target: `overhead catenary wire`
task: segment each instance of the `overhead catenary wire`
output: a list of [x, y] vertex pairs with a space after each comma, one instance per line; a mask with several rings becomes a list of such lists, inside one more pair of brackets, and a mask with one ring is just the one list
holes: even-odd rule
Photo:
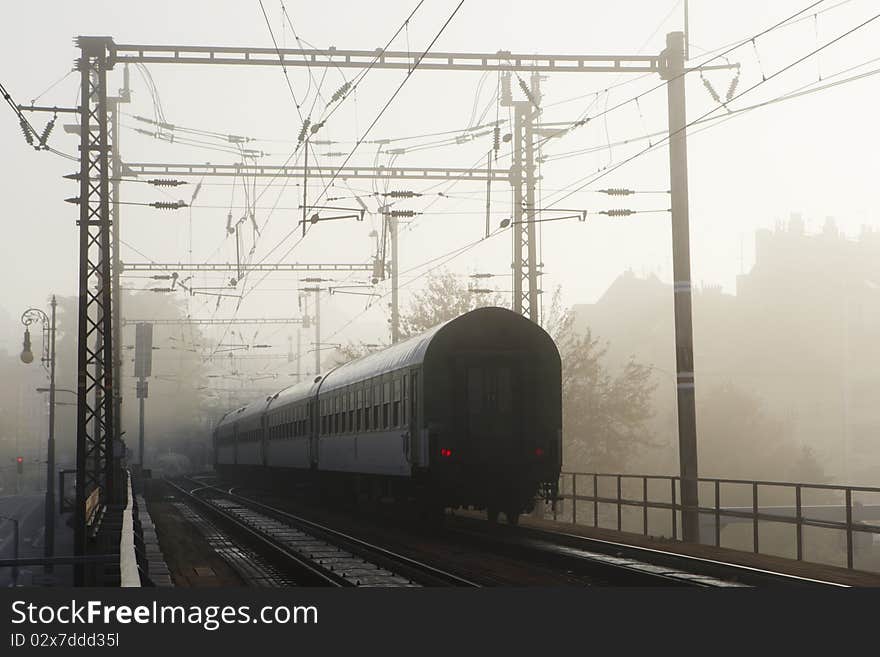
[[424, 51], [420, 55], [406, 75], [360, 138], [358, 140], [340, 167], [335, 171], [328, 184], [318, 197], [323, 197], [326, 193], [328, 187], [335, 181], [339, 174], [341, 169], [346, 166], [357, 149], [374, 127], [411, 77], [413, 73], [417, 70], [420, 63], [428, 53], [453, 19], [464, 3], [464, 0], [460, 1]]
[[[880, 14], [877, 14], [867, 20], [841, 34], [819, 47], [800, 57], [768, 76], [763, 76], [760, 81], [735, 95], [729, 102], [736, 100], [749, 93], [836, 43], [880, 18]], [[652, 150], [654, 146], [650, 146], [625, 159], [613, 166], [607, 168], [592, 176], [588, 176], [589, 180], [583, 183], [575, 182], [578, 187], [562, 196], [555, 201], [551, 205], [561, 202], [639, 157]], [[718, 111], [721, 107], [715, 107], [690, 122], [682, 128], [665, 136], [657, 145], [666, 143], [676, 134], [691, 127], [697, 122], [705, 119]]]

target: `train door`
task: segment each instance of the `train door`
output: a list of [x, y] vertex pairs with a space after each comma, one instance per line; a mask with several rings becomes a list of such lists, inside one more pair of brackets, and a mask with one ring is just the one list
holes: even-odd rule
[[516, 460], [522, 450], [524, 410], [525, 399], [523, 394], [522, 365], [520, 359], [505, 355], [476, 355], [461, 359], [457, 387], [460, 391], [457, 417], [463, 425], [460, 432], [463, 439], [464, 458], [477, 463], [498, 463]]

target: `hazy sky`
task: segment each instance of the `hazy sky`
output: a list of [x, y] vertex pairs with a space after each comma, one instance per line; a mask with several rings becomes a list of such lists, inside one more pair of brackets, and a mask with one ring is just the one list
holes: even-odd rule
[[[880, 77], [869, 78], [748, 112], [689, 137], [693, 279], [734, 289], [735, 275], [752, 261], [754, 230], [801, 211], [814, 231], [831, 215], [851, 237], [865, 224], [877, 227], [876, 178], [880, 137], [873, 123]], [[4, 2], [0, 78], [19, 104], [31, 101], [69, 71], [78, 52], [71, 39], [79, 34], [110, 35], [119, 43], [192, 44], [272, 46], [259, 1]], [[665, 45], [665, 33], [683, 28], [683, 3], [670, 0], [504, 2], [467, 0], [434, 47], [442, 51], [577, 54], [657, 54]], [[49, 293], [72, 294], [77, 286], [77, 209], [62, 200], [79, 193], [75, 184], [60, 177], [77, 169], [76, 163], [26, 147], [11, 110], [0, 111], [0, 145], [4, 200], [4, 255], [0, 269], [6, 284], [0, 307], [16, 321], [24, 307], [42, 303]], [[560, 201], [600, 169], [623, 160], [649, 145], [643, 136], [666, 128], [666, 93], [661, 87], [543, 146], [542, 205], [595, 210], [618, 207], [664, 210], [670, 206], [666, 193], [616, 200], [591, 191], [608, 186], [668, 190], [668, 151], [661, 147]], [[149, 66], [167, 121], [180, 126], [250, 136], [268, 164], [283, 162], [292, 151], [301, 123], [280, 67]], [[594, 215], [586, 222], [544, 223], [541, 239], [546, 291], [561, 285], [567, 303], [590, 302], [625, 268], [672, 278], [668, 213], [651, 213], [618, 220]], [[125, 246], [123, 260], [187, 261], [191, 225], [193, 261], [234, 262], [235, 242], [224, 233], [229, 210], [236, 220], [244, 213], [241, 180], [210, 179], [189, 214], [125, 205], [121, 222]], [[509, 117], [495, 102], [497, 74], [416, 71], [367, 139], [394, 138], [465, 129], [475, 124]], [[387, 189], [412, 189], [433, 193], [397, 206], [426, 212], [401, 230], [402, 297], [422, 283], [423, 264], [480, 238], [484, 224], [485, 184], [461, 182], [456, 184], [389, 185]], [[877, 13], [873, 0], [825, 0], [790, 25], [734, 50], [726, 58], [741, 65], [740, 93]], [[285, 2], [298, 36], [315, 46], [372, 49], [384, 45], [417, 2], [339, 0], [333, 4]], [[812, 3], [808, 0], [726, 3], [690, 0], [690, 39], [693, 64], [707, 59], [701, 53], [744, 40]], [[659, 85], [659, 76], [554, 73], [543, 80], [544, 121], [571, 121], [598, 114]], [[878, 67], [879, 19], [733, 102], [733, 109], [783, 95], [855, 66], [845, 77]], [[133, 132], [132, 127], [150, 128], [132, 116], [154, 117], [154, 105], [140, 70], [131, 69], [133, 102], [124, 109], [121, 154], [126, 161], [233, 163], [238, 155], [159, 141]], [[329, 151], [350, 151], [404, 76], [400, 71], [372, 71], [322, 130], [319, 137], [346, 142], [315, 148], [323, 165], [340, 164], [342, 159], [320, 156]], [[362, 223], [343, 221], [320, 224], [285, 257], [291, 261], [365, 261], [371, 256], [375, 216]], [[385, 339], [384, 298], [364, 313], [366, 297], [334, 295], [323, 300], [326, 340]], [[257, 204], [256, 220], [264, 228], [253, 255], [259, 260], [297, 225], [302, 190], [292, 182], [267, 189]], [[296, 316], [297, 275], [279, 273], [264, 280], [243, 300], [239, 315]], [[396, 157], [395, 165], [473, 167], [491, 146], [491, 134], [463, 144], [424, 149]], [[391, 48], [421, 52], [458, 3], [452, 0], [427, 0]], [[506, 231], [451, 260], [447, 266], [462, 273], [510, 271], [510, 235]], [[290, 69], [290, 82], [306, 116], [318, 91], [327, 99], [344, 81], [339, 71]], [[696, 72], [687, 82], [689, 119], [694, 119], [716, 106]], [[78, 75], [71, 73], [37, 102], [69, 106], [77, 102]], [[229, 317], [235, 302], [201, 296], [190, 299], [193, 315]], [[279, 44], [296, 46], [277, 0], [262, 0]], [[146, 184], [126, 183], [121, 196], [129, 203], [172, 199]], [[493, 186], [493, 222], [510, 215], [510, 189], [501, 183]], [[354, 164], [390, 164], [374, 145], [362, 144], [350, 162]], [[76, 154], [77, 139], [61, 130], [62, 115], [49, 143], [67, 153]], [[714, 70], [705, 76], [723, 97], [734, 72]], [[265, 330], [263, 339], [286, 351], [288, 328]], [[351, 180], [350, 187], [363, 197], [386, 188], [365, 180]], [[266, 262], [282, 257], [297, 241], [284, 240]], [[126, 277], [126, 287], [148, 287], [165, 283]], [[110, 75], [110, 90], [121, 87], [122, 72], [119, 66]], [[194, 183], [168, 193], [189, 201]], [[391, 144], [396, 147], [431, 143], [437, 136]], [[329, 196], [353, 195], [339, 180]], [[225, 282], [216, 276], [197, 283], [215, 287]], [[39, 131], [50, 116], [31, 116]], [[504, 148], [496, 167], [510, 166]], [[249, 229], [243, 233], [246, 251], [253, 241]], [[509, 279], [500, 278], [497, 289], [510, 290]], [[313, 115], [319, 115], [324, 103], [318, 97]], [[244, 289], [260, 280], [253, 274]]]

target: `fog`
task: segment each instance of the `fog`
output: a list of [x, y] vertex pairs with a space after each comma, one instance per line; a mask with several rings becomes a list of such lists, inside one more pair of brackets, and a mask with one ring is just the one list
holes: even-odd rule
[[[872, 124], [880, 78], [870, 76], [748, 111], [737, 110], [872, 71], [880, 21], [872, 23], [777, 76], [778, 71], [873, 17], [875, 1], [823, 2], [788, 25], [732, 50], [722, 61], [739, 65], [738, 92], [756, 88], [722, 108], [708, 90], [725, 96], [736, 69], [689, 73], [686, 86], [689, 120], [715, 109], [720, 120], [691, 128], [688, 143], [697, 415], [701, 475], [880, 484], [875, 336], [880, 318], [876, 182], [880, 136]], [[654, 134], [667, 128], [666, 94], [658, 75], [550, 73], [542, 81], [542, 123], [596, 118], [541, 145], [538, 206], [587, 210], [587, 219], [539, 224], [539, 254], [545, 318], [555, 290], [577, 325], [609, 347], [602, 366], [617, 374], [631, 357], [653, 371], [650, 416], [637, 430], [638, 447], [607, 467], [644, 472], [677, 472], [668, 150]], [[510, 303], [510, 233], [498, 230], [485, 241], [485, 183], [346, 180], [308, 182], [307, 199], [357, 206], [356, 195], [368, 205], [365, 219], [320, 223], [299, 240], [301, 181], [205, 179], [191, 208], [166, 212], [139, 204], [182, 199], [190, 204], [197, 181], [168, 190], [133, 181], [121, 184], [122, 261], [235, 263], [237, 240], [226, 231], [253, 204], [258, 233], [245, 222], [238, 247], [249, 261], [370, 263], [382, 192], [409, 189], [423, 194], [394, 206], [419, 213], [400, 225], [401, 305], [403, 309], [437, 266], [460, 277], [490, 272], [489, 285]], [[0, 348], [7, 353], [0, 363], [0, 458], [5, 468], [16, 453], [38, 462], [45, 447], [45, 398], [33, 390], [45, 382], [38, 363], [22, 365], [20, 313], [30, 306], [46, 307], [50, 293], [59, 295], [59, 386], [74, 388], [72, 317], [77, 280], [77, 211], [63, 200], [79, 192], [64, 176], [78, 164], [27, 146], [8, 107], [0, 119], [4, 204]], [[151, 65], [129, 68], [132, 102], [123, 106], [120, 152], [124, 161], [232, 164], [242, 157], [218, 139], [179, 129], [246, 136], [264, 164], [283, 164], [294, 149], [304, 116], [319, 110], [353, 73], [289, 67], [290, 89], [280, 67]], [[119, 43], [273, 46], [259, 2], [89, 1], [5, 3], [0, 78], [17, 103], [68, 106], [78, 103], [78, 76], [70, 73], [77, 35], [110, 35]], [[360, 145], [356, 146], [407, 72], [372, 70], [320, 130], [319, 164], [338, 167], [353, 149], [350, 166], [483, 167], [494, 135], [469, 128], [511, 118], [499, 103], [497, 74], [416, 70]], [[165, 455], [167, 468], [200, 463], [211, 424], [226, 408], [289, 383], [296, 366], [287, 357], [298, 328], [284, 325], [242, 329], [157, 327], [147, 424], [151, 459]], [[642, 0], [517, 2], [466, 2], [434, 45], [434, 51], [557, 54], [658, 54], [667, 34], [683, 28], [683, 2]], [[186, 283], [202, 294], [151, 292], [169, 283], [130, 272], [124, 278], [127, 317], [298, 317], [301, 311], [298, 273], [249, 274], [230, 287], [228, 274], [198, 274]], [[339, 1], [331, 6], [291, 3], [263, 2], [279, 47], [297, 47], [292, 28], [306, 46], [372, 50], [385, 44], [416, 3]], [[805, 7], [801, 1], [725, 3], [690, 0], [689, 36], [692, 65], [708, 59], [703, 53], [749, 38]], [[322, 342], [388, 343], [389, 281], [378, 282], [375, 296], [322, 293]], [[428, 1], [389, 48], [419, 53], [430, 43], [458, 2]], [[123, 425], [130, 447], [138, 431], [131, 365], [126, 358]], [[218, 358], [218, 344], [268, 344], [266, 359]], [[73, 407], [58, 409], [59, 461], [72, 456]], [[493, 226], [513, 212], [509, 184], [492, 185], [491, 219]], [[60, 114], [49, 145], [77, 156], [77, 138], [62, 129], [71, 120]], [[368, 273], [323, 274], [332, 286], [369, 284]], [[313, 334], [302, 331], [302, 372], [311, 371]], [[135, 117], [175, 124], [175, 141], [155, 138], [156, 126]], [[649, 192], [615, 199], [596, 190], [616, 187]], [[619, 219], [597, 213], [614, 207], [647, 212]], [[108, 75], [111, 93], [123, 86], [121, 65]], [[509, 146], [501, 147], [494, 167], [510, 168]], [[31, 120], [40, 131], [52, 114], [33, 114]], [[126, 327], [124, 344], [133, 345], [133, 328]]]

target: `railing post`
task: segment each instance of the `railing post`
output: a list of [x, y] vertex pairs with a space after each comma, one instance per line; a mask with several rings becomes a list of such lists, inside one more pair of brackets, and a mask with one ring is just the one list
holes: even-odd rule
[[670, 476], [671, 491], [672, 523], [672, 536], [673, 540], [677, 540], [676, 506], [676, 499], [675, 478]]
[[593, 478], [593, 485], [594, 493], [593, 491], [594, 509], [594, 527], [598, 527], [598, 475], [594, 473]]
[[853, 541], [852, 508], [852, 491], [849, 487], [845, 489], [846, 511], [846, 539], [847, 561], [847, 569], [853, 569]]
[[758, 486], [757, 482], [753, 482], [752, 486], [753, 498], [753, 549], [754, 553], [759, 553], [759, 533], [758, 510]]
[[648, 537], [648, 479], [645, 475], [643, 478], [643, 534]]
[[572, 477], [572, 524], [576, 524], [577, 488], [576, 486], [577, 474], [573, 472]]
[[622, 506], [621, 501], [622, 497], [621, 492], [621, 475], [617, 475], [616, 480], [617, 478], [617, 531], [621, 531], [622, 527]]
[[[559, 486], [560, 496], [564, 497], [564, 474], [561, 474], [560, 477]], [[552, 504], [552, 515], [554, 522], [557, 520], [557, 506], [555, 498]], [[574, 475], [571, 476], [574, 477]]]
[[797, 484], [795, 488], [796, 498], [796, 545], [797, 555], [796, 557], [799, 561], [803, 559], [803, 550], [802, 535], [803, 527], [802, 523], [803, 519], [802, 514], [802, 499], [801, 486]]
[[721, 531], [720, 522], [720, 481], [715, 479], [715, 543], [716, 547], [720, 547], [720, 535]]

